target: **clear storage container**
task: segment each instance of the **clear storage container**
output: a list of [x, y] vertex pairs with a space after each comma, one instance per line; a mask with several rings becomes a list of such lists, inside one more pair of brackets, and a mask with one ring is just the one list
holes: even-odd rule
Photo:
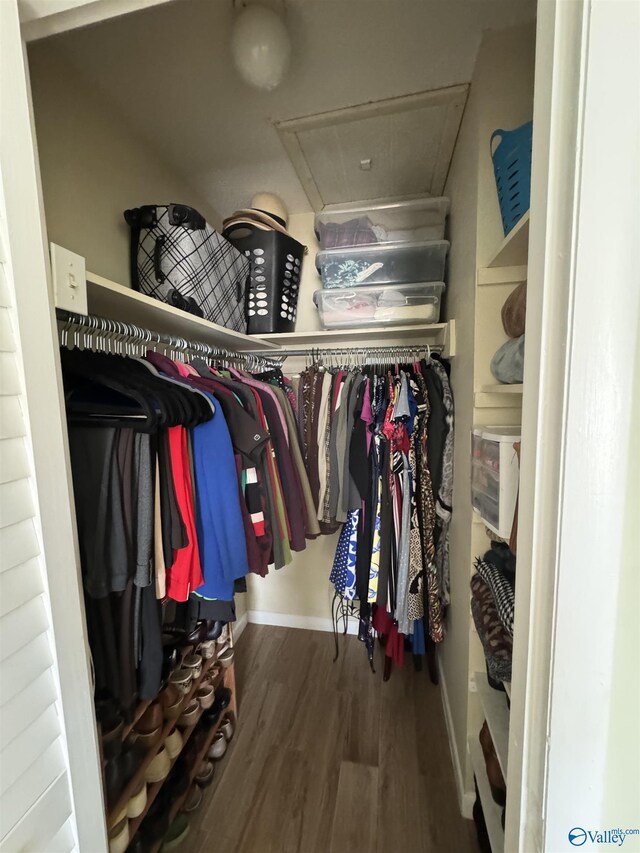
[[327, 249], [318, 252], [316, 258], [316, 266], [322, 278], [323, 287], [328, 289], [388, 284], [404, 284], [426, 282], [442, 282], [444, 278], [445, 263], [449, 245], [447, 241], [383, 244], [360, 247]]
[[511, 533], [519, 482], [519, 465], [516, 452], [513, 445], [520, 440], [521, 427], [486, 427], [473, 429], [472, 440], [472, 504], [488, 527], [501, 538], [508, 539]]
[[314, 293], [314, 300], [319, 311], [321, 323], [324, 329], [351, 328], [362, 326], [424, 324], [437, 323], [439, 319], [441, 296], [446, 286], [441, 282], [435, 283], [409, 284], [396, 286], [360, 287], [351, 289], [319, 290]]
[[329, 206], [315, 216], [315, 230], [321, 249], [342, 248], [372, 244], [397, 243], [410, 243], [443, 240], [445, 233], [445, 222], [449, 209], [449, 199], [424, 197], [408, 201], [371, 204], [343, 204]]

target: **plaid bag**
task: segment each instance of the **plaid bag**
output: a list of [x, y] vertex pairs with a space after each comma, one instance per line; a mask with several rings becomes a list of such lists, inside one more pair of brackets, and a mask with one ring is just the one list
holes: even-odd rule
[[208, 225], [205, 219], [194, 209], [184, 205], [170, 204], [166, 205], [147, 205], [125, 211], [124, 217], [131, 230], [131, 246], [130, 261], [132, 286], [143, 293], [235, 331], [246, 332], [246, 297], [251, 263], [224, 238]]

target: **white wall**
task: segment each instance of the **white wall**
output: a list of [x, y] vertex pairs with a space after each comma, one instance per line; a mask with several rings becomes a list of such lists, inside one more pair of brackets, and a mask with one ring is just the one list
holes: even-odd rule
[[469, 676], [475, 669], [483, 667], [483, 654], [470, 616], [469, 601], [473, 557], [487, 549], [489, 543], [481, 525], [474, 523], [470, 497], [470, 435], [474, 423], [518, 423], [518, 412], [490, 409], [474, 410], [474, 386], [491, 380], [485, 355], [487, 336], [491, 337], [490, 348], [493, 353], [501, 342], [494, 317], [507, 293], [490, 294], [488, 288], [476, 291], [476, 268], [484, 265], [503, 239], [503, 235], [489, 145], [490, 134], [499, 126], [510, 130], [532, 117], [534, 54], [534, 26], [528, 25], [505, 31], [485, 33], [472, 79], [469, 98], [445, 191], [451, 200], [449, 280], [447, 295], [447, 317], [456, 319], [458, 345], [456, 358], [452, 362], [452, 383], [455, 399], [455, 440], [453, 512], [451, 528], [451, 604], [448, 614], [448, 634], [440, 649], [443, 692], [448, 712], [460, 796], [472, 789], [472, 775], [466, 764], [468, 733], [478, 731], [482, 720], [477, 702], [469, 698]]
[[124, 209], [144, 204], [176, 202], [188, 204], [196, 208], [215, 226], [219, 224], [219, 216], [181, 177], [161, 160], [152, 148], [127, 126], [117, 111], [74, 70], [65, 62], [49, 41], [30, 46], [29, 55], [38, 149], [49, 240], [85, 256], [88, 270], [124, 285], [129, 285], [129, 230], [123, 218]]

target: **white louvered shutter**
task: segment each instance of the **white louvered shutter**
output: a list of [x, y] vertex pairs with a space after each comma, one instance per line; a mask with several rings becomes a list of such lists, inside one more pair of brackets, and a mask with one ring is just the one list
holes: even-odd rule
[[60, 700], [43, 557], [40, 543], [30, 438], [24, 413], [26, 404], [19, 347], [16, 338], [15, 292], [7, 248], [4, 199], [0, 187], [0, 853], [66, 853], [78, 849], [68, 774], [68, 758], [60, 708]]

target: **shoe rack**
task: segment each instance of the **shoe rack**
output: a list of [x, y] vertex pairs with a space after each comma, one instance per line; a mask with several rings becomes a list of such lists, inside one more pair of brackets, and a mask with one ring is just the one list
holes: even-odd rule
[[[234, 647], [232, 627], [228, 624], [223, 642], [216, 643], [215, 652], [211, 658], [203, 661], [202, 670], [199, 676], [193, 680], [181, 703], [181, 709], [186, 708], [197, 695], [199, 689], [210, 682], [216, 692], [221, 686], [230, 689], [231, 695], [228, 706], [221, 710], [215, 724], [205, 728], [200, 721], [206, 709], [201, 706], [190, 725], [181, 725], [178, 719], [164, 719], [159, 739], [144, 755], [135, 772], [112, 805], [106, 808], [107, 830], [109, 834], [123, 820], [122, 815], [132, 797], [146, 784], [146, 805], [141, 815], [128, 819], [128, 849], [132, 849], [139, 830], [175, 766], [195, 732], [200, 741], [189, 768], [189, 779], [184, 791], [176, 796], [169, 810], [169, 827], [179, 813], [186, 799], [200, 767], [225, 719], [231, 718], [235, 730], [237, 725], [238, 711], [234, 660], [225, 668], [220, 663], [220, 657]], [[146, 771], [157, 754], [163, 747], [167, 739], [175, 730], [179, 730], [182, 737], [181, 750], [171, 759], [168, 771], [160, 781], [146, 782]], [[136, 726], [153, 703], [159, 701], [162, 690], [155, 699], [140, 702], [136, 708], [132, 721], [122, 729], [122, 741], [135, 734]], [[164, 839], [160, 838], [143, 847], [149, 853], [155, 853], [160, 850]], [[221, 671], [210, 681], [209, 674], [217, 665]]]

